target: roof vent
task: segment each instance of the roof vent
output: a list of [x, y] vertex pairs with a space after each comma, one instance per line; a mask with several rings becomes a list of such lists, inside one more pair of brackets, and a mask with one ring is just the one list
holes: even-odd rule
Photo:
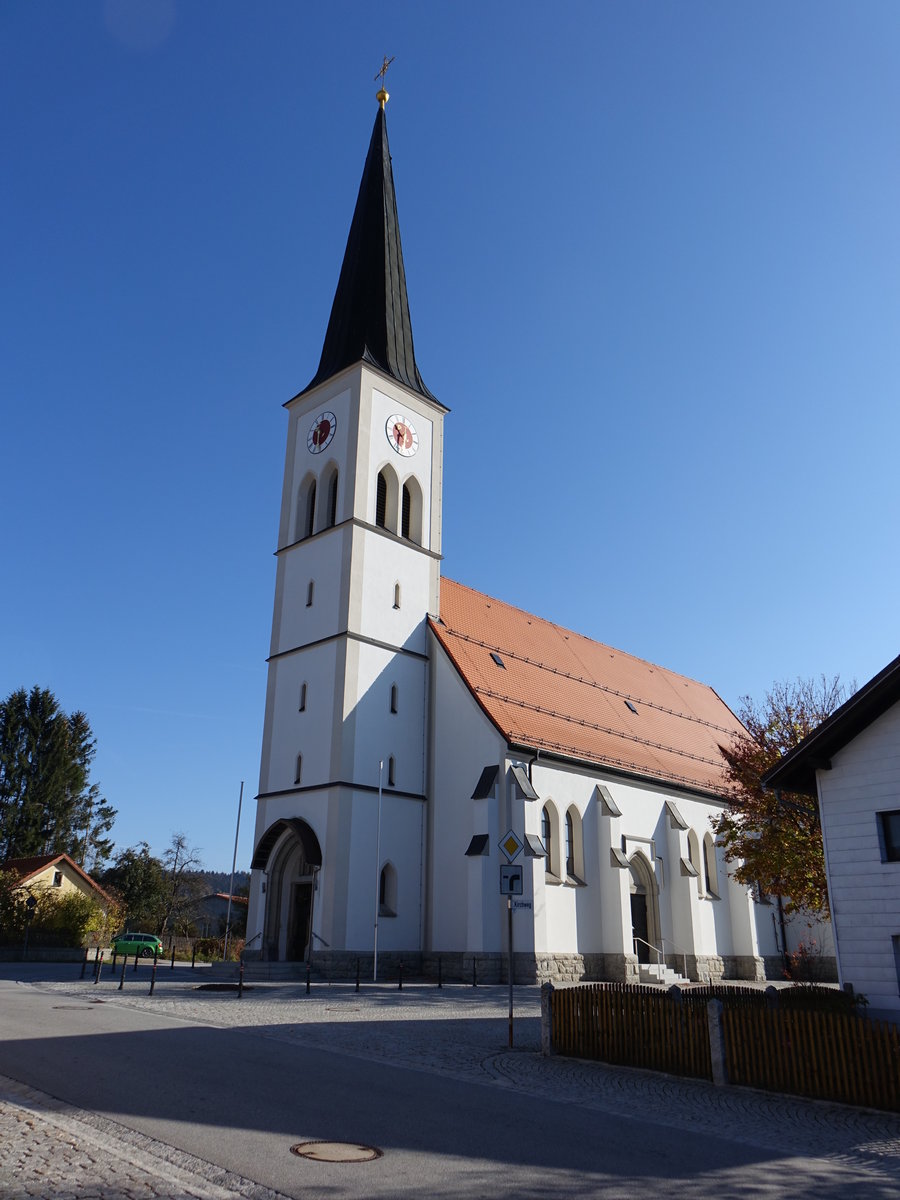
[[636, 715], [638, 715], [638, 711], [635, 705], [629, 700], [625, 698], [624, 702], [627, 707], [630, 711]]
[[504, 669], [505, 669], [505, 664], [499, 653], [495, 651], [491, 651], [490, 655], [495, 664]]

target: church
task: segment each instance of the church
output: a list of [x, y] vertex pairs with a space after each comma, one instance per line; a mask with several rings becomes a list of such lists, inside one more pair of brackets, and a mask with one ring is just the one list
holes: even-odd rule
[[429, 975], [487, 982], [507, 979], [511, 938], [515, 981], [763, 978], [779, 947], [771, 909], [730, 877], [710, 824], [723, 805], [722, 746], [742, 727], [712, 688], [577, 634], [441, 576], [443, 422], [450, 412], [425, 385], [415, 357], [382, 91], [319, 365], [310, 383], [287, 403], [288, 429], [245, 958], [310, 964], [332, 978], [352, 976], [359, 960], [367, 977], [395, 978], [397, 966]]

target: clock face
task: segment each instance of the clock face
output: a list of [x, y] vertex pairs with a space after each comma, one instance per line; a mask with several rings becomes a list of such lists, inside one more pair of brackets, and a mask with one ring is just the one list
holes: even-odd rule
[[393, 449], [403, 457], [412, 457], [418, 449], [418, 437], [412, 423], [406, 418], [398, 413], [389, 417], [386, 423], [386, 435]]
[[307, 439], [308, 452], [315, 454], [322, 452], [332, 441], [336, 427], [336, 417], [332, 412], [326, 411], [316, 416], [310, 428]]

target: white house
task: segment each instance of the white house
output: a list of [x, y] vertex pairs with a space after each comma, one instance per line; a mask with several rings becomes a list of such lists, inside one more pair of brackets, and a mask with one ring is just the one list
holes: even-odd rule
[[900, 1021], [900, 656], [848, 700], [774, 767], [762, 781], [770, 788], [805, 794], [818, 799], [839, 979], [868, 997], [870, 1015]]
[[577, 635], [441, 576], [443, 406], [423, 383], [414, 352], [382, 93], [318, 371], [288, 404], [288, 438], [277, 552], [277, 572], [247, 934], [248, 954], [287, 962], [310, 958], [334, 973], [351, 971], [378, 946], [379, 958], [429, 970], [441, 954], [444, 971], [498, 978], [504, 967], [511, 925], [518, 978], [631, 978], [660, 959], [693, 978], [759, 978], [776, 948], [770, 911], [730, 878], [710, 825], [722, 804], [722, 745], [742, 728], [712, 688]]

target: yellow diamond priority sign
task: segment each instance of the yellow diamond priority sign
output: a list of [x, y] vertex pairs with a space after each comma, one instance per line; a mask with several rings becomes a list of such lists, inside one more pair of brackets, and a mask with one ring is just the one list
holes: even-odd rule
[[506, 856], [510, 863], [514, 862], [523, 849], [524, 844], [514, 831], [510, 829], [504, 836], [499, 843], [499, 847]]

